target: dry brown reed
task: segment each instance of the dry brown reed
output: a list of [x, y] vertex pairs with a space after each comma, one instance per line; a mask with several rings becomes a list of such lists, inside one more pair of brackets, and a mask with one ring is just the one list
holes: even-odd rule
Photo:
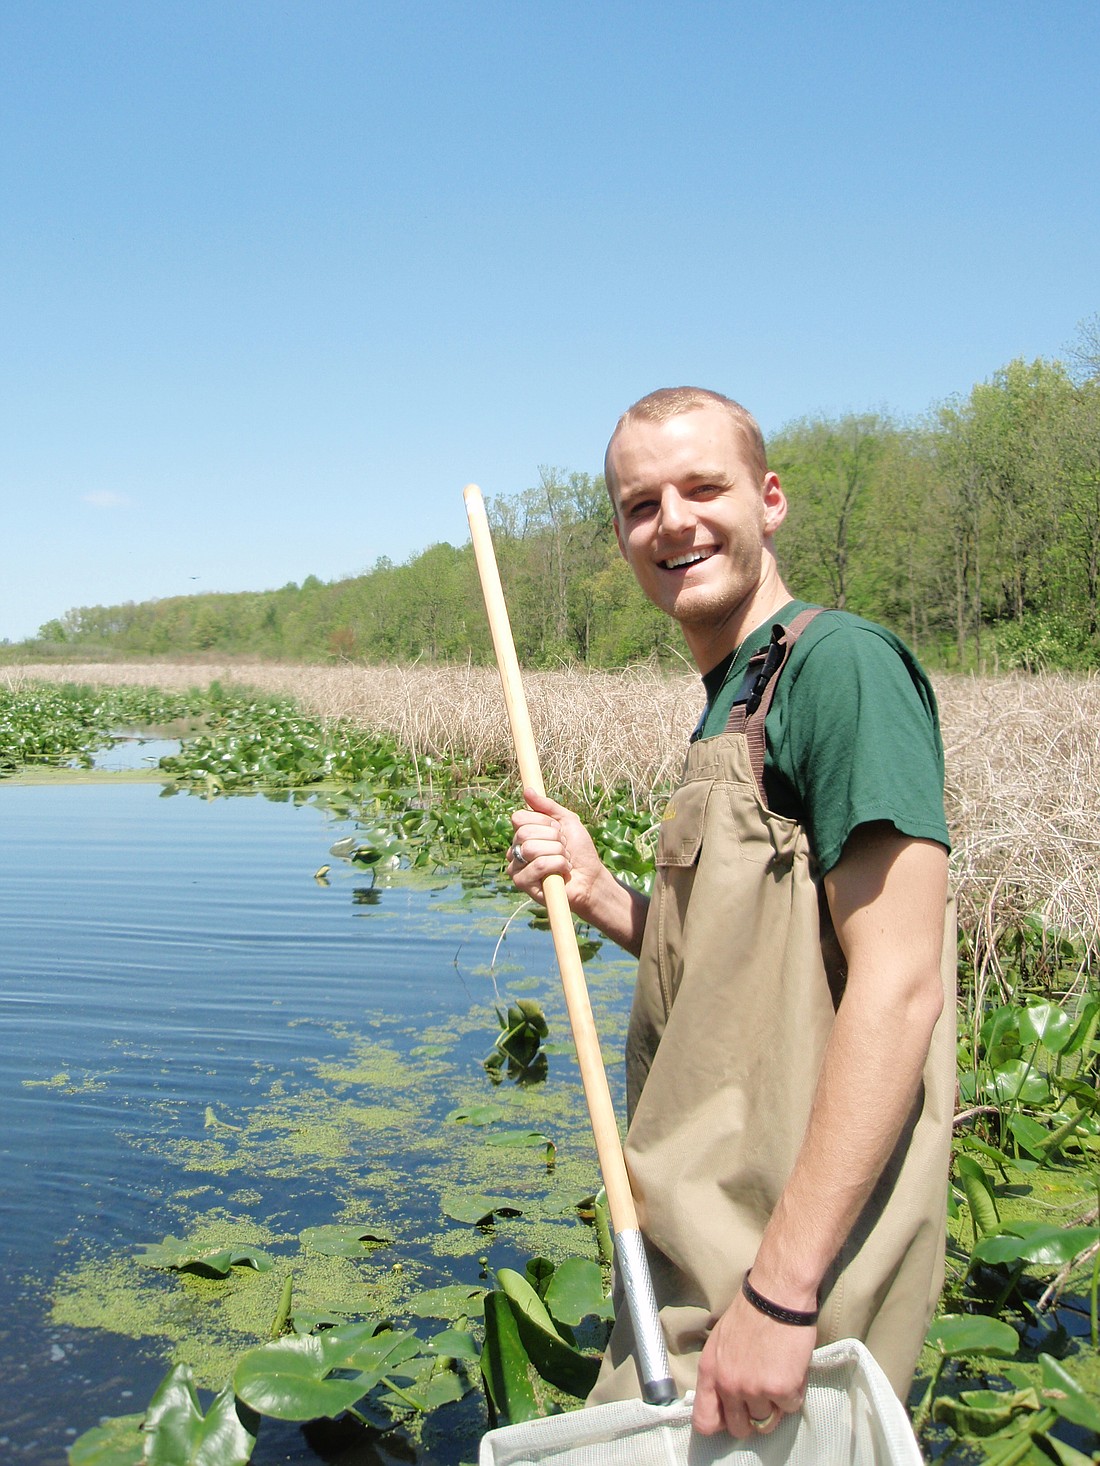
[[[1094, 961], [1100, 951], [1100, 679], [1060, 677], [977, 678], [937, 677], [946, 749], [948, 817], [954, 844], [952, 863], [962, 922], [975, 943], [980, 982], [999, 981], [998, 940], [1031, 913], [1086, 940]], [[342, 718], [392, 735], [415, 753], [443, 759], [470, 757], [479, 768], [512, 766], [510, 742], [497, 675], [492, 668], [469, 666], [298, 666], [254, 663], [201, 664], [151, 663], [26, 666], [18, 673], [23, 678], [108, 684], [134, 682], [176, 689], [215, 681], [295, 696], [303, 708], [323, 718]], [[640, 807], [649, 807], [677, 774], [702, 699], [698, 678], [639, 669], [616, 673], [575, 669], [526, 673], [525, 685], [548, 790], [593, 803], [603, 790], [627, 784]]]
[[979, 988], [1002, 977], [998, 956], [1003, 935], [1016, 929], [1031, 912], [1048, 925], [1084, 940], [1093, 963], [1100, 954], [1100, 679], [1050, 675], [990, 678], [952, 677], [937, 679], [946, 752], [948, 818], [954, 842], [953, 861], [962, 924], [974, 941]]

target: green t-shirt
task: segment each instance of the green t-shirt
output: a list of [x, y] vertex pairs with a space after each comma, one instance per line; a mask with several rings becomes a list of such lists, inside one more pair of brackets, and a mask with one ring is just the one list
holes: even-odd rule
[[[886, 629], [845, 612], [823, 611], [804, 630], [778, 680], [766, 721], [765, 788], [768, 807], [803, 824], [822, 873], [835, 865], [851, 832], [862, 823], [887, 820], [905, 835], [933, 840], [950, 848], [943, 803], [944, 761], [935, 696], [927, 677], [905, 645]], [[810, 603], [793, 600], [748, 636], [739, 648], [703, 678], [709, 700], [696, 736], [707, 738], [723, 733], [750, 658], [768, 644], [774, 624], [789, 625]]]

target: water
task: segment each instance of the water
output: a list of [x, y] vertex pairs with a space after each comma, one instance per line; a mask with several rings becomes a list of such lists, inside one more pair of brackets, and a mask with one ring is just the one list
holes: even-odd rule
[[[65, 1444], [104, 1415], [140, 1411], [167, 1366], [164, 1340], [132, 1339], [51, 1321], [51, 1291], [82, 1259], [132, 1254], [138, 1245], [187, 1228], [188, 1193], [198, 1190], [204, 1210], [220, 1206], [295, 1235], [302, 1227], [334, 1220], [358, 1196], [404, 1227], [404, 1266], [429, 1265], [428, 1213], [438, 1222], [437, 1190], [430, 1179], [445, 1161], [429, 1149], [455, 1099], [490, 1098], [480, 1061], [491, 1045], [493, 986], [486, 969], [511, 902], [468, 899], [485, 894], [445, 872], [427, 881], [360, 870], [330, 857], [329, 845], [352, 830], [311, 807], [253, 799], [162, 798], [159, 785], [0, 786], [0, 1104], [2, 1108], [3, 1225], [0, 1229], [0, 1459], [45, 1466], [65, 1461]], [[425, 1111], [422, 1138], [384, 1127], [331, 1175], [306, 1146], [300, 1168], [273, 1161], [270, 1137], [243, 1135], [260, 1105], [276, 1116], [297, 1090], [316, 1098], [319, 1074], [336, 1074], [335, 1092], [358, 1096], [361, 1089], [339, 1080], [357, 1035], [404, 1056], [406, 1079], [391, 1082], [384, 1099]], [[513, 978], [553, 1005], [552, 959], [545, 935], [514, 923], [506, 945]], [[296, 1429], [265, 1422], [255, 1462], [318, 1460]], [[208, 1108], [241, 1131], [224, 1134], [252, 1158], [221, 1172], [209, 1160], [220, 1134], [204, 1123]], [[478, 1278], [477, 1252], [488, 1244], [456, 1237], [457, 1256], [423, 1284]], [[425, 1444], [419, 1460], [459, 1461], [466, 1456]], [[414, 1092], [419, 1071], [438, 1073], [426, 1096]], [[551, 1060], [568, 1090], [571, 1060]], [[444, 1040], [418, 1059], [423, 1037]], [[624, 1007], [617, 978], [611, 1007]], [[356, 1454], [330, 1459], [388, 1459]]]

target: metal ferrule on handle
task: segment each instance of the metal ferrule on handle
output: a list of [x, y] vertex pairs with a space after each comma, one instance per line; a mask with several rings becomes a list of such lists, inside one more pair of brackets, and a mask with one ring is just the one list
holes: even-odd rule
[[641, 1231], [632, 1229], [615, 1235], [615, 1256], [633, 1327], [644, 1397], [647, 1402], [660, 1405], [672, 1403], [678, 1396], [672, 1376]]
[[[675, 1398], [664, 1341], [603, 1061], [563, 877], [550, 874], [543, 883], [543, 891], [613, 1230], [616, 1235], [616, 1251], [638, 1345], [638, 1364], [646, 1400], [666, 1404]], [[543, 781], [506, 606], [480, 489], [471, 483], [464, 491], [467, 515], [521, 778], [525, 787], [544, 794]]]

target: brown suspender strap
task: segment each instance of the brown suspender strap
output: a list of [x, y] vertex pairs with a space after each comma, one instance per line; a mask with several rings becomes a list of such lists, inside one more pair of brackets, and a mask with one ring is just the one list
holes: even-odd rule
[[727, 732], [742, 733], [746, 736], [752, 770], [762, 800], [766, 803], [763, 777], [765, 754], [765, 721], [773, 696], [777, 679], [786, 664], [793, 646], [805, 629], [823, 608], [815, 607], [801, 612], [786, 628], [779, 624], [774, 625], [768, 646], [751, 658], [740, 688], [731, 708], [726, 727]]

